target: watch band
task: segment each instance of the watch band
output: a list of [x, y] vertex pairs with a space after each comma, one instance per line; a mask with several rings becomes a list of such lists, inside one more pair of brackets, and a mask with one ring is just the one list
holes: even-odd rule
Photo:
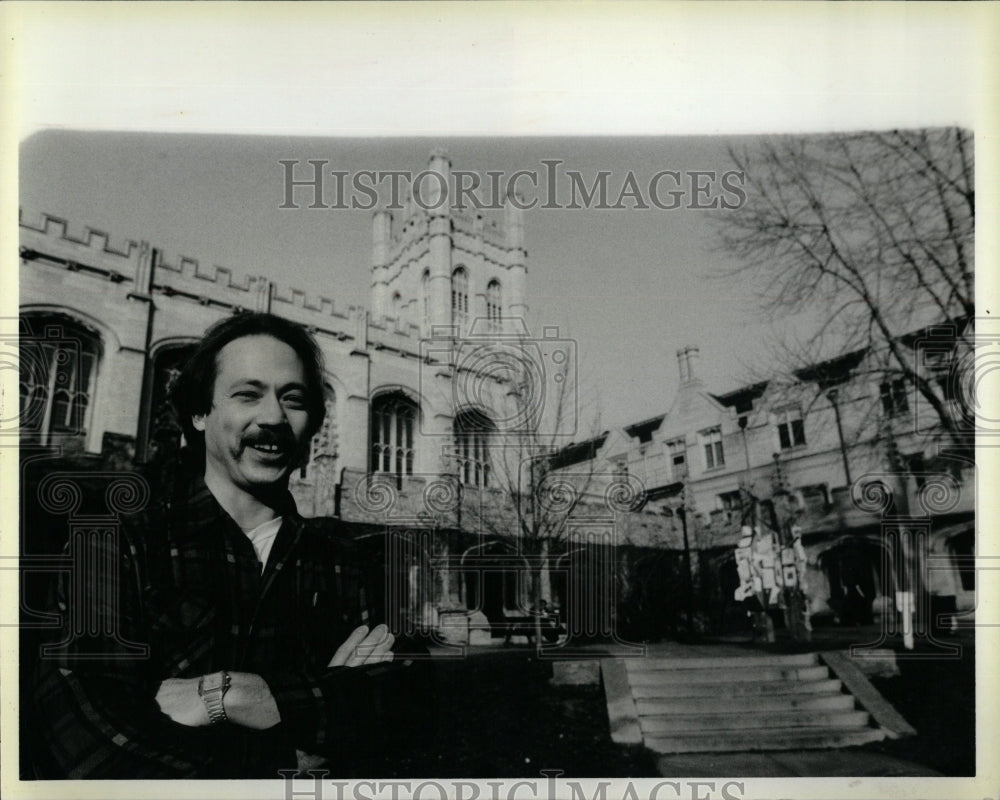
[[[208, 710], [210, 724], [215, 724], [228, 719], [224, 705], [223, 698], [231, 683], [231, 678], [227, 671], [223, 671], [209, 676], [202, 676], [199, 680], [198, 691]], [[206, 677], [212, 678], [212, 686], [206, 690], [205, 686]]]

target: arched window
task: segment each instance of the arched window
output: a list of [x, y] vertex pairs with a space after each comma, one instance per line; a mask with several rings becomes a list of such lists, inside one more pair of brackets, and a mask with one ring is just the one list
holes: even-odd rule
[[321, 427], [312, 439], [310, 451], [310, 462], [323, 458], [335, 459], [338, 454], [338, 446], [335, 407], [335, 398], [333, 390], [329, 385], [325, 383], [324, 392], [325, 415]]
[[472, 410], [462, 412], [456, 418], [454, 424], [455, 450], [459, 480], [465, 485], [487, 488], [491, 480], [491, 467], [489, 449], [490, 434], [496, 430], [490, 418], [478, 411]]
[[195, 344], [178, 344], [159, 347], [153, 357], [152, 380], [145, 402], [148, 402], [147, 425], [145, 432], [145, 449], [140, 451], [142, 455], [141, 460], [149, 461], [158, 458], [171, 458], [180, 448], [182, 437], [182, 429], [170, 399], [171, 390], [183, 367], [195, 349]]
[[333, 466], [339, 454], [335, 398], [333, 390], [328, 383], [323, 385], [325, 414], [322, 425], [311, 440], [308, 458], [300, 465], [299, 478], [307, 478], [308, 469], [324, 467], [328, 473]]
[[372, 404], [371, 436], [372, 440], [372, 472], [396, 475], [398, 483], [404, 475], [412, 475], [414, 464], [414, 430], [417, 417], [417, 405], [399, 392], [377, 397]]
[[465, 268], [460, 266], [453, 271], [452, 278], [451, 300], [452, 310], [452, 323], [456, 325], [461, 325], [466, 321], [468, 310], [468, 275]]
[[499, 330], [502, 311], [502, 305], [501, 286], [498, 280], [492, 279], [487, 286], [486, 299], [487, 316], [489, 327], [493, 330]]
[[328, 384], [324, 384], [324, 401], [325, 413], [322, 425], [311, 440], [308, 458], [300, 467], [300, 478], [306, 478], [308, 465], [322, 465], [329, 466], [335, 461], [338, 455], [338, 438], [336, 422], [335, 403], [335, 397], [332, 389]]
[[71, 318], [54, 313], [27, 313], [22, 318], [19, 358], [20, 430], [23, 441], [46, 445], [59, 435], [84, 435], [89, 427], [101, 348], [99, 336]]

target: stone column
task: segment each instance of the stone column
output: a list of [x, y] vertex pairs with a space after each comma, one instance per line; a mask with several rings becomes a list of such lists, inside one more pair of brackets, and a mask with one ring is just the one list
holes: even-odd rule
[[451, 166], [450, 159], [444, 150], [434, 150], [431, 155], [427, 172], [437, 173], [441, 178], [429, 177], [422, 179], [420, 186], [420, 196], [429, 216], [429, 228], [430, 274], [428, 283], [430, 326], [443, 326], [451, 324], [451, 299], [452, 244], [451, 229], [449, 188]]
[[[504, 316], [522, 319], [526, 319], [528, 308], [526, 301], [527, 254], [524, 245], [523, 210], [512, 203], [512, 198], [508, 197], [505, 201], [505, 227], [506, 231], [508, 280], [504, 292]], [[521, 198], [513, 198], [519, 202]]]

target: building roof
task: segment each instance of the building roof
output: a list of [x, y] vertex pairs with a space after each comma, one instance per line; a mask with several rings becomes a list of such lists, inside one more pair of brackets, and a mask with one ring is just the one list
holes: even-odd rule
[[659, 428], [666, 415], [665, 413], [625, 426], [624, 429], [628, 435], [634, 438], [640, 438], [645, 434], [650, 434]]
[[579, 443], [571, 443], [550, 456], [550, 469], [559, 469], [593, 459], [604, 444], [610, 432], [606, 431], [598, 436]]
[[948, 320], [935, 323], [919, 328], [899, 336], [897, 340], [911, 347], [918, 342], [940, 342], [944, 344], [952, 344], [963, 335], [970, 322], [969, 316], [959, 316]]
[[711, 394], [713, 398], [724, 406], [733, 407], [739, 413], [752, 410], [752, 403], [766, 391], [769, 381], [765, 380], [741, 387], [724, 394]]
[[851, 371], [857, 367], [868, 353], [868, 348], [862, 348], [799, 369], [794, 371], [795, 377], [804, 382], [815, 382], [822, 390], [844, 383], [849, 380]]

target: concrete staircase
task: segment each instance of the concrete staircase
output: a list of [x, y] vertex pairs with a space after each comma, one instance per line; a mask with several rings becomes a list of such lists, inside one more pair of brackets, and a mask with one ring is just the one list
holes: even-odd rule
[[602, 667], [613, 740], [643, 744], [656, 753], [729, 752], [840, 748], [914, 732], [847, 657], [838, 653], [781, 655], [759, 654], [721, 655], [688, 655], [682, 657], [656, 656], [604, 660]]

